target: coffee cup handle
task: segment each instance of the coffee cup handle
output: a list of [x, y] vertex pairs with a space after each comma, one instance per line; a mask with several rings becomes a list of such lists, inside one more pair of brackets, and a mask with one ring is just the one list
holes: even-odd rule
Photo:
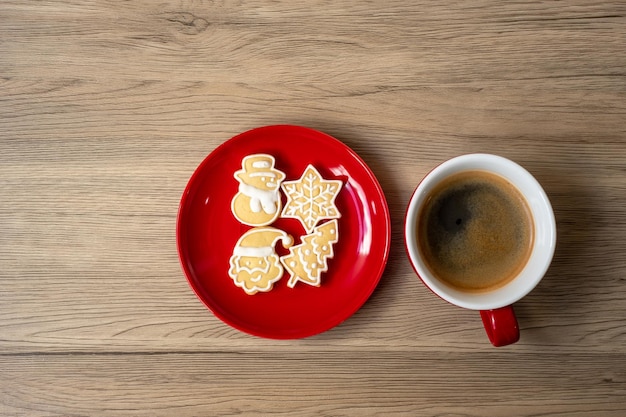
[[518, 323], [512, 306], [509, 305], [501, 308], [490, 310], [481, 310], [480, 313], [486, 332], [491, 343], [497, 347], [509, 345], [518, 341], [520, 336]]

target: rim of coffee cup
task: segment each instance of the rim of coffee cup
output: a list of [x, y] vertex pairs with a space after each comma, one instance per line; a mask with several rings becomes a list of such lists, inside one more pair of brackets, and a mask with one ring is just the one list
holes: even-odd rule
[[[476, 153], [458, 156], [442, 163], [429, 172], [417, 186], [409, 202], [405, 218], [405, 244], [409, 259], [417, 275], [431, 291], [446, 301], [461, 307], [474, 310], [489, 310], [511, 305], [532, 291], [545, 275], [551, 263], [556, 245], [556, 223], [552, 207], [545, 191], [533, 175], [514, 161], [492, 154]], [[478, 170], [490, 172], [502, 176], [518, 189], [527, 201], [532, 216], [534, 231], [533, 247], [527, 263], [517, 276], [503, 286], [487, 292], [463, 292], [448, 285], [434, 277], [423, 261], [419, 252], [417, 238], [417, 220], [421, 206], [435, 185], [445, 178], [456, 173], [471, 170]]]

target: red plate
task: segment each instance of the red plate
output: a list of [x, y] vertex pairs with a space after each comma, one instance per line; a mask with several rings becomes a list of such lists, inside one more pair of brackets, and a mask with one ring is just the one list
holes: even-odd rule
[[[199, 298], [218, 318], [235, 328], [257, 336], [280, 339], [302, 338], [323, 332], [339, 324], [359, 309], [376, 287], [388, 259], [391, 233], [389, 212], [383, 192], [376, 178], [363, 161], [348, 147], [332, 137], [320, 132], [303, 127], [281, 125], [257, 128], [238, 135], [219, 146], [202, 162], [192, 176], [181, 199], [177, 222], [177, 246], [183, 269], [191, 286]], [[325, 180], [340, 179], [344, 185], [334, 201], [342, 216], [338, 220], [339, 241], [334, 245], [334, 257], [328, 261], [328, 271], [322, 274], [320, 287], [315, 287], [299, 282], [292, 289], [287, 286], [289, 275], [286, 271], [282, 279], [275, 283], [271, 291], [247, 295], [228, 275], [229, 261], [238, 240], [250, 227], [242, 224], [232, 214], [230, 205], [239, 185], [233, 174], [241, 168], [243, 157], [257, 152], [275, 156], [276, 168], [286, 173], [285, 181], [297, 180], [311, 163]], [[280, 218], [271, 225], [292, 235], [297, 245], [306, 231], [297, 219]], [[283, 247], [278, 243], [277, 252], [284, 255]], [[286, 200], [283, 194], [283, 207]]]

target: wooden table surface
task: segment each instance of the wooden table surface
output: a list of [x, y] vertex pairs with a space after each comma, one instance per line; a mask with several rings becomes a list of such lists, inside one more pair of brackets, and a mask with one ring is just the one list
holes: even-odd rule
[[[626, 410], [626, 4], [622, 1], [513, 2], [355, 1], [50, 1], [1, 1], [0, 10], [0, 414], [8, 416], [296, 416], [625, 416]], [[247, 129], [270, 124], [296, 124], [321, 130], [343, 141], [366, 161], [384, 188], [392, 219], [392, 246], [386, 270], [370, 299], [349, 319], [327, 332], [305, 339], [281, 341], [253, 337], [229, 327], [211, 314], [191, 291], [179, 264], [175, 241], [175, 222], [181, 194], [194, 169], [218, 144]], [[554, 206], [559, 240], [552, 266], [538, 288], [515, 305], [522, 334], [518, 344], [498, 349], [489, 345], [477, 312], [454, 307], [433, 296], [417, 279], [404, 253], [402, 225], [405, 207], [416, 184], [432, 167], [451, 157], [470, 152], [490, 152], [510, 158], [525, 166], [542, 183]]]

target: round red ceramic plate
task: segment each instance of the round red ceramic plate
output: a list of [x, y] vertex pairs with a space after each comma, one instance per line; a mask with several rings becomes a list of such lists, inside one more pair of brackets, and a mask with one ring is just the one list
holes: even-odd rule
[[[181, 199], [177, 222], [177, 247], [183, 269], [192, 288], [203, 303], [221, 320], [239, 330], [261, 337], [284, 339], [300, 338], [318, 334], [339, 324], [359, 309], [376, 287], [388, 259], [391, 233], [388, 207], [380, 185], [366, 164], [346, 145], [326, 134], [303, 127], [282, 125], [257, 128], [238, 135], [219, 146], [202, 162], [192, 176]], [[233, 174], [242, 168], [242, 158], [258, 152], [275, 156], [275, 167], [286, 174], [285, 181], [298, 180], [309, 164], [313, 165], [325, 180], [342, 180], [343, 185], [334, 202], [342, 215], [338, 220], [339, 239], [334, 248], [334, 256], [328, 260], [328, 270], [321, 275], [321, 284], [318, 288], [298, 281], [292, 289], [287, 286], [289, 275], [286, 271], [271, 291], [247, 295], [228, 275], [229, 261], [238, 240], [250, 227], [240, 223], [231, 212], [231, 201], [240, 186]], [[270, 226], [283, 230], [294, 237], [295, 244], [300, 243], [300, 237], [307, 232], [296, 218], [279, 218]], [[288, 253], [278, 243], [276, 251], [281, 255]], [[286, 198], [281, 192], [284, 206]]]

